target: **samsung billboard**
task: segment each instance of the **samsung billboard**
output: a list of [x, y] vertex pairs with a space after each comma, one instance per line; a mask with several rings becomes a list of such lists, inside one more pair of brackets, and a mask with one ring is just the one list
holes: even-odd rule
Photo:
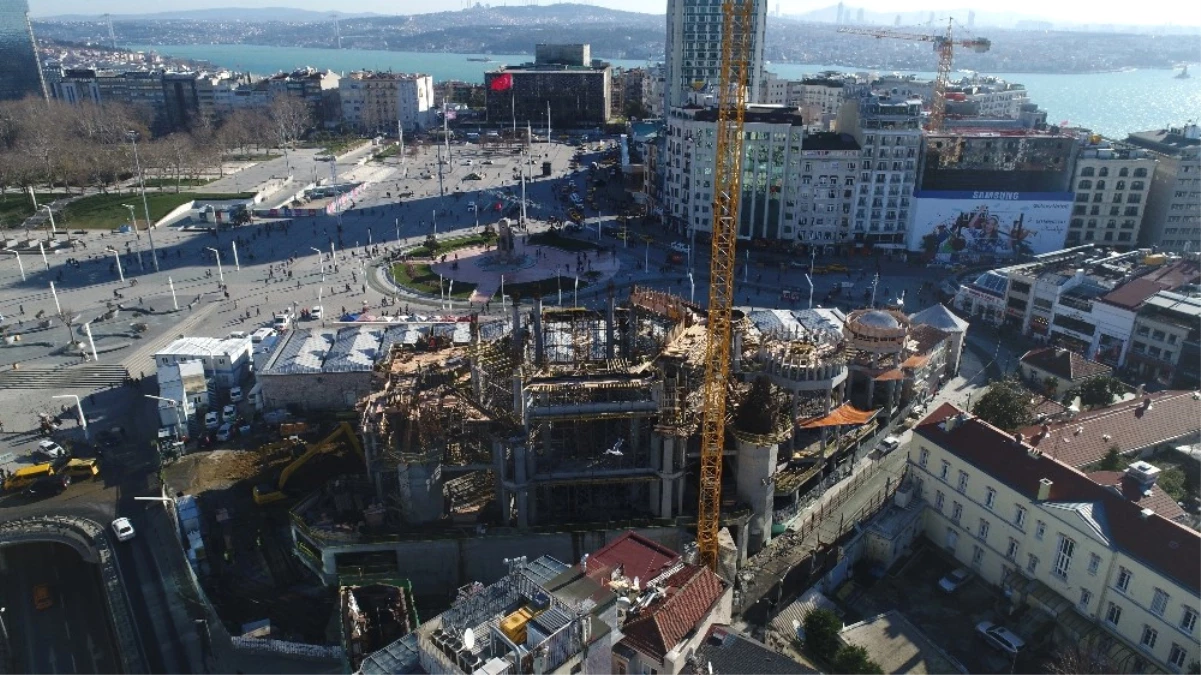
[[1045, 253], [1063, 248], [1073, 201], [1072, 193], [1042, 192], [970, 191], [915, 191], [915, 205], [912, 226], [909, 230], [907, 244], [909, 251], [924, 252], [929, 259], [945, 262], [971, 262]]

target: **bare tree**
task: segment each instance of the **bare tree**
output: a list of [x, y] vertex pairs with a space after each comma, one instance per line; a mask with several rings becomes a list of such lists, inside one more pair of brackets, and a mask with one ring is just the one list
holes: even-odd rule
[[56, 314], [56, 318], [63, 323], [68, 332], [68, 344], [72, 344], [76, 341], [73, 326], [80, 316], [76, 311], [69, 307], [62, 307], [60, 311]]
[[1059, 645], [1053, 652], [1052, 659], [1048, 665], [1048, 672], [1058, 675], [1085, 675], [1095, 673], [1117, 672], [1114, 667], [1114, 663], [1109, 659], [1107, 650], [1102, 648], [1095, 635], [1081, 640]]
[[287, 163], [290, 168], [290, 161], [286, 158], [289, 147], [305, 133], [312, 125], [313, 118], [311, 109], [303, 99], [295, 96], [278, 96], [273, 99], [268, 112], [274, 141], [283, 149]]

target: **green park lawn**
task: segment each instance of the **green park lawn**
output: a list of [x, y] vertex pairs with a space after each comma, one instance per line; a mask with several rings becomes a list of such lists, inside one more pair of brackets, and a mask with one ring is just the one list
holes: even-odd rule
[[[575, 292], [575, 277], [559, 276], [535, 281], [505, 284], [504, 290], [505, 296], [528, 299], [540, 296], [544, 298], [556, 297], [560, 289], [569, 302], [571, 294]], [[589, 283], [581, 277], [579, 284], [580, 289], [587, 287]]]
[[586, 251], [601, 250], [601, 247], [595, 243], [563, 235], [557, 232], [547, 231], [545, 232], [533, 234], [529, 236], [529, 243], [534, 245], [555, 247], [563, 250], [575, 252], [582, 251]]
[[[66, 225], [73, 228], [98, 229], [112, 229], [129, 223], [129, 212], [124, 205], [131, 204], [136, 207], [136, 215], [141, 221], [145, 217], [141, 198], [135, 194], [114, 195], [110, 194], [96, 194], [75, 201], [67, 205], [64, 211], [64, 220]], [[195, 200], [211, 200], [248, 199], [253, 197], [253, 193], [241, 193], [219, 194], [189, 192], [167, 193], [147, 193], [146, 198], [152, 219], [157, 221], [182, 204]]]
[[[398, 263], [393, 266], [393, 278], [396, 283], [418, 292], [430, 295], [439, 295], [439, 278], [437, 274], [432, 272], [430, 264], [422, 263]], [[474, 292], [476, 285], [468, 282], [459, 281], [454, 283], [453, 298], [466, 299]]]
[[425, 245], [421, 245], [409, 250], [408, 254], [412, 257], [420, 258], [438, 256], [456, 250], [495, 242], [496, 238], [494, 234], [482, 233], [439, 240], [436, 249], [432, 250]]
[[[16, 226], [33, 214], [34, 209], [27, 192], [14, 190], [10, 190], [0, 197], [0, 226], [7, 227]], [[38, 205], [49, 203], [64, 196], [63, 194], [50, 194], [40, 193], [36, 195]]]

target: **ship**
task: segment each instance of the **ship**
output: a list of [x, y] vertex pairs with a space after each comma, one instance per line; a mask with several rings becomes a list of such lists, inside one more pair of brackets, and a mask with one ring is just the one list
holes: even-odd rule
[[1188, 79], [1192, 76], [1188, 73], [1188, 68], [1187, 64], [1184, 64], [1180, 73], [1175, 76], [1175, 79]]
[[466, 60], [470, 62], [490, 62], [493, 60], [488, 57], [468, 57]]

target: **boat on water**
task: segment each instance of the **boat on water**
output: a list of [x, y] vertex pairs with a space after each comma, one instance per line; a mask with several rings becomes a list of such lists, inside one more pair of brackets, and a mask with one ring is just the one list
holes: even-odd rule
[[1175, 79], [1188, 79], [1192, 76], [1188, 73], [1188, 68], [1187, 64], [1184, 64], [1180, 73], [1175, 76]]
[[466, 60], [470, 62], [491, 62], [492, 59], [485, 57], [468, 57]]

